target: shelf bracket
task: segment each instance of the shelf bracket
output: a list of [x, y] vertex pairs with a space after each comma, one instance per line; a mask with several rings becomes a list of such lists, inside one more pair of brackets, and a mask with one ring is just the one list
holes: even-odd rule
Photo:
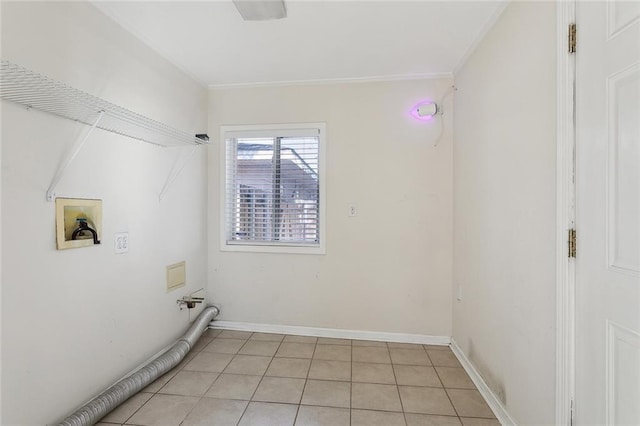
[[64, 175], [66, 171], [76, 157], [105, 114], [105, 111], [100, 111], [95, 121], [88, 132], [83, 138], [78, 140], [63, 163], [57, 171], [46, 193], [46, 197], [47, 201], [53, 201], [56, 195], [55, 190], [59, 182]]
[[198, 147], [194, 146], [187, 155], [183, 157], [182, 161], [179, 159], [175, 162], [163, 187], [159, 195], [160, 202], [164, 196], [169, 188], [176, 179], [184, 169], [188, 163]]

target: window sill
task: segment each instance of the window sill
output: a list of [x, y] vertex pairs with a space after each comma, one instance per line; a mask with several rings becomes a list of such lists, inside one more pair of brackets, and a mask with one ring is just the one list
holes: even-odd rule
[[221, 245], [221, 251], [238, 252], [268, 253], [291, 254], [300, 254], [325, 255], [325, 248], [323, 244], [317, 245], [304, 244], [290, 245], [275, 245], [267, 243], [262, 244], [239, 242], [231, 242], [223, 241]]

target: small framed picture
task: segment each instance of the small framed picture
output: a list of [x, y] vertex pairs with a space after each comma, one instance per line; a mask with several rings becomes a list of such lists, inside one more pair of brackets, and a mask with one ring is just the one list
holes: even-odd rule
[[56, 198], [56, 224], [57, 246], [57, 250], [90, 246], [100, 244], [100, 240], [102, 235], [102, 200], [88, 199]]

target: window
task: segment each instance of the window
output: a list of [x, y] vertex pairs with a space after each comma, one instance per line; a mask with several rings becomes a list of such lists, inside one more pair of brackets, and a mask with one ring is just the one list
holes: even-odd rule
[[222, 152], [221, 182], [224, 199], [222, 203], [223, 250], [324, 254], [324, 137], [325, 129], [323, 123], [264, 126], [223, 126], [221, 130]]

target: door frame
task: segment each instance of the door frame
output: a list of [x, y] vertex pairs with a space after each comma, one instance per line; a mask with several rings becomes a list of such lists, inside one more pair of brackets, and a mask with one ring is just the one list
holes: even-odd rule
[[568, 241], [568, 229], [575, 229], [575, 150], [576, 146], [575, 115], [575, 84], [576, 68], [575, 53], [568, 53], [569, 24], [576, 24], [576, 0], [557, 1], [556, 8], [556, 25], [557, 38], [556, 57], [557, 61], [556, 68], [556, 115], [557, 119], [556, 148], [556, 312], [556, 425], [568, 426], [572, 424], [575, 400], [575, 258], [569, 258]]

